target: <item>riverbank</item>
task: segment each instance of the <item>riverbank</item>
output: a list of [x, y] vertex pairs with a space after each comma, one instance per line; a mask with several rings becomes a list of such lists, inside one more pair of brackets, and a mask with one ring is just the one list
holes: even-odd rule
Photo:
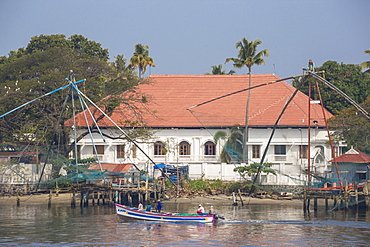
[[52, 204], [70, 204], [71, 202], [72, 197], [72, 193], [61, 193], [56, 196], [56, 194], [49, 195], [51, 194], [36, 194], [17, 196], [4, 196], [0, 197], [0, 205], [9, 205], [13, 204], [16, 205], [18, 201], [20, 205], [35, 204], [48, 204], [50, 200]]
[[[39, 204], [48, 204], [50, 200], [51, 204], [70, 204], [72, 199], [72, 193], [59, 193], [58, 195], [54, 194], [37, 194], [18, 196], [6, 196], [0, 197], [0, 205], [16, 205], [18, 201], [20, 205]], [[200, 203], [205, 204], [226, 205], [224, 204], [231, 205], [234, 203], [232, 196], [222, 195], [218, 195], [214, 196], [197, 197], [189, 198], [175, 198], [162, 200], [165, 202], [178, 203], [185, 203], [196, 204]], [[237, 201], [238, 205], [242, 205], [243, 200], [243, 205], [283, 205], [298, 206], [302, 206], [303, 201], [296, 199], [286, 200], [263, 199], [248, 197], [242, 197], [242, 201], [240, 200]], [[80, 198], [77, 195], [76, 199], [76, 203], [79, 203]]]

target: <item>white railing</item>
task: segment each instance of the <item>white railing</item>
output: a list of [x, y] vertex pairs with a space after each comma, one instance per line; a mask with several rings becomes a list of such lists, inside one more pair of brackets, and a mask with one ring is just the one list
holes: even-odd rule
[[277, 161], [286, 161], [287, 160], [286, 155], [274, 155], [274, 160]]

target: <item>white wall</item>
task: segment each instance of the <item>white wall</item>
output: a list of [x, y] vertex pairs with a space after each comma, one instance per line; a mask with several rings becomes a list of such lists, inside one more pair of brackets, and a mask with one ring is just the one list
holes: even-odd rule
[[[37, 164], [30, 164], [18, 163], [20, 164], [15, 164], [10, 167], [4, 165], [0, 170], [0, 184], [21, 184], [37, 182], [39, 180], [43, 164], [38, 164], [38, 169], [36, 168]], [[47, 163], [44, 170], [43, 176], [41, 181], [46, 181], [51, 179], [51, 175], [52, 165]]]
[[[208, 156], [204, 155], [204, 144], [208, 141], [213, 141], [213, 135], [218, 129], [209, 130], [203, 129], [181, 129], [173, 128], [160, 130], [156, 132], [155, 137], [151, 142], [139, 143], [140, 148], [157, 164], [162, 163], [174, 165], [189, 165], [190, 178], [194, 179], [203, 177], [210, 179], [218, 179], [235, 181], [240, 179], [240, 175], [233, 171], [235, 166], [232, 164], [221, 164], [220, 155], [223, 146], [218, 144], [216, 148], [216, 156]], [[299, 145], [307, 145], [308, 138], [307, 129], [291, 128], [285, 128], [283, 129], [277, 129], [268, 149], [264, 163], [269, 162], [273, 163], [273, 169], [277, 171], [277, 176], [262, 174], [264, 183], [274, 185], [296, 185], [307, 179], [302, 170], [307, 169], [307, 159], [299, 159]], [[132, 144], [128, 143], [123, 140], [115, 140], [107, 139], [104, 141], [98, 134], [94, 133], [94, 145], [105, 145], [104, 154], [99, 157], [103, 162], [120, 163], [128, 163], [133, 162], [139, 166], [144, 166], [148, 161], [147, 157], [137, 149], [137, 157], [133, 159]], [[331, 159], [331, 151], [327, 143], [328, 141], [326, 129], [311, 128], [311, 156], [313, 164], [312, 172], [323, 173], [331, 168], [327, 161]], [[249, 128], [249, 154], [250, 162], [255, 162], [260, 163], [261, 158], [252, 158], [252, 145], [261, 145], [261, 156], [262, 156], [272, 131], [272, 128]], [[81, 158], [95, 157], [93, 155], [92, 141], [89, 136], [85, 136], [77, 145], [81, 145]], [[154, 141], [162, 141], [166, 146], [169, 152], [165, 155], [159, 156], [154, 156]], [[191, 146], [191, 152], [189, 156], [180, 156], [178, 152], [178, 144], [182, 141], [187, 141]], [[116, 145], [122, 145], [125, 144], [127, 157], [120, 159], [117, 158], [116, 149]], [[274, 145], [286, 145], [286, 155], [280, 156], [274, 154]], [[315, 155], [318, 149], [323, 149], [323, 153], [320, 159]], [[103, 130], [110, 134], [121, 135], [120, 133], [109, 130]]]

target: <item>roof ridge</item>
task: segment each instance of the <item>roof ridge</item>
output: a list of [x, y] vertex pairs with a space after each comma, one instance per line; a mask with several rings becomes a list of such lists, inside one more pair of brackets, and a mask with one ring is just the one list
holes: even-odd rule
[[[250, 75], [248, 74], [244, 74], [226, 75], [214, 75], [196, 74], [153, 74], [147, 77], [246, 77]], [[273, 73], [267, 73], [265, 74], [252, 74], [252, 76], [270, 76], [279, 77]]]

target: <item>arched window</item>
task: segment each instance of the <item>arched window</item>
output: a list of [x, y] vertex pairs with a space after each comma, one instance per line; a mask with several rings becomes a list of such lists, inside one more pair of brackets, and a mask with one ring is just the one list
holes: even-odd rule
[[179, 148], [179, 154], [182, 155], [190, 155], [190, 144], [188, 142], [184, 141], [182, 141], [181, 143], [180, 141]]
[[154, 155], [165, 155], [165, 147], [163, 143], [159, 141], [158, 141], [154, 143]]
[[315, 146], [314, 157], [314, 163], [315, 163], [319, 164], [324, 162], [325, 161], [325, 157], [324, 148], [323, 146]]
[[216, 145], [211, 141], [209, 141], [205, 143], [204, 148], [205, 148], [204, 151], [204, 155], [214, 155], [216, 154], [215, 150], [216, 152], [216, 147], [215, 149]]

